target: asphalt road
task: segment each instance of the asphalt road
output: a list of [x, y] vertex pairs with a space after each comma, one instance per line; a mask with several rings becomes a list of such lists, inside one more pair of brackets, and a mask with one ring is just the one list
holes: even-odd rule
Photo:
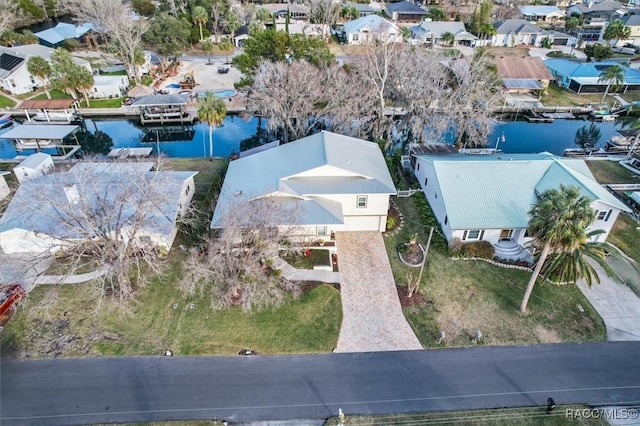
[[341, 407], [346, 414], [406, 412], [544, 405], [550, 395], [559, 404], [584, 403], [596, 405], [640, 404], [640, 342], [617, 342], [611, 343], [546, 345], [513, 347], [486, 347], [417, 351], [265, 357], [175, 357], [105, 358], [1, 361], [0, 423], [10, 425], [57, 425], [185, 419], [225, 419], [231, 421], [283, 419], [323, 419], [336, 414]]

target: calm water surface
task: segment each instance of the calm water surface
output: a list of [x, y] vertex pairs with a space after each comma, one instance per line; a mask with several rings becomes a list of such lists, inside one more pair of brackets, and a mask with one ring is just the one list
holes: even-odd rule
[[[106, 153], [109, 147], [115, 148], [130, 147], [152, 147], [168, 157], [205, 157], [209, 155], [208, 128], [207, 124], [198, 124], [182, 132], [183, 128], [175, 127], [171, 128], [180, 140], [162, 141], [158, 133], [153, 133], [154, 128], [140, 126], [134, 120], [118, 119], [86, 120], [85, 127], [90, 136], [101, 135], [102, 139], [101, 152]], [[495, 147], [496, 141], [504, 134], [506, 142], [500, 142], [499, 146], [505, 153], [527, 153], [547, 151], [556, 154], [561, 155], [565, 149], [574, 147], [574, 138], [577, 130], [591, 122], [584, 120], [556, 120], [552, 123], [531, 123], [523, 121], [500, 122], [489, 137], [488, 146]], [[225, 157], [234, 151], [238, 152], [270, 139], [266, 134], [266, 121], [253, 117], [247, 120], [237, 116], [228, 116], [221, 127], [214, 129], [214, 156]], [[601, 138], [598, 145], [602, 147], [620, 125], [613, 123], [596, 123], [601, 131]], [[10, 140], [0, 138], [0, 158], [14, 158], [16, 152]]]

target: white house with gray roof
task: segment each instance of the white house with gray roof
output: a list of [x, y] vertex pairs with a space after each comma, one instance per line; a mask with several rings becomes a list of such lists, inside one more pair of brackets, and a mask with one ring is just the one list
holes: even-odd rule
[[348, 44], [369, 44], [379, 40], [387, 42], [392, 42], [401, 43], [403, 40], [402, 30], [394, 23], [377, 15], [369, 15], [344, 23], [343, 30]]
[[412, 154], [410, 159], [414, 172], [445, 235], [448, 240], [458, 239], [464, 242], [483, 240], [491, 242], [496, 247], [496, 256], [504, 258], [525, 258], [529, 255], [522, 249], [530, 240], [527, 231], [529, 218], [528, 212], [536, 200], [537, 194], [562, 185], [579, 187], [582, 193], [591, 199], [597, 218], [590, 230], [602, 229], [604, 233], [597, 236], [596, 241], [605, 241], [620, 212], [631, 210], [596, 182], [584, 160], [558, 157], [548, 154], [516, 154], [482, 155], [456, 154], [434, 155]]
[[525, 19], [509, 19], [495, 23], [496, 34], [492, 36], [491, 42], [493, 46], [497, 46], [514, 47], [520, 45], [532, 45], [539, 46], [542, 40], [543, 30]]
[[411, 34], [411, 38], [422, 44], [428, 43], [436, 46], [442, 38], [443, 34], [450, 33], [454, 35], [454, 43], [473, 47], [479, 38], [467, 31], [463, 22], [455, 21], [423, 21], [418, 25], [410, 27]]
[[195, 191], [194, 177], [197, 172], [151, 171], [154, 166], [152, 162], [103, 163], [83, 162], [77, 164], [67, 172], [50, 174], [22, 183], [0, 220], [0, 246], [5, 253], [34, 253], [55, 252], [62, 249], [67, 245], [94, 238], [100, 232], [114, 232], [118, 227], [119, 237], [131, 239], [136, 246], [158, 248], [170, 250], [177, 232], [177, 221], [186, 212]]
[[276, 224], [284, 228], [295, 227], [299, 237], [322, 238], [339, 231], [385, 231], [390, 196], [397, 193], [379, 146], [374, 143], [330, 132], [323, 131], [314, 135], [236, 160], [230, 163], [212, 219], [211, 228], [216, 229], [223, 228], [230, 215], [238, 214], [236, 201], [258, 203], [268, 200], [287, 210], [295, 209], [295, 218], [283, 218], [283, 223]]
[[54, 166], [51, 155], [42, 152], [38, 152], [30, 155], [15, 167], [13, 171], [19, 183], [22, 183], [27, 181], [44, 175], [52, 171]]

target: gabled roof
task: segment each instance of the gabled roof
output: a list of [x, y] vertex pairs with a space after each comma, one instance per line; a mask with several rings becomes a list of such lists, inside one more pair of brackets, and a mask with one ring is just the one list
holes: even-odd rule
[[627, 207], [595, 181], [584, 160], [562, 158], [547, 154], [527, 154], [473, 155], [452, 154], [436, 156], [420, 155], [419, 157], [433, 164], [437, 179], [434, 184], [439, 186], [451, 229], [493, 229], [526, 228], [528, 224], [528, 211], [536, 200], [536, 191], [540, 192], [550, 188], [557, 188], [560, 184], [579, 186], [584, 194], [592, 200], [598, 200], [624, 211], [630, 211]]
[[563, 59], [549, 59], [544, 61], [545, 66], [551, 71], [568, 77], [582, 84], [601, 84], [605, 86], [606, 82], [598, 81], [603, 70], [614, 65], [618, 65], [625, 71], [624, 80], [624, 84], [640, 84], [640, 71], [620, 64], [621, 63], [608, 61], [602, 62], [577, 63]]
[[[309, 214], [315, 211], [312, 216], [317, 217], [319, 211], [328, 210], [334, 217], [338, 212], [334, 205], [326, 200], [325, 195], [366, 194], [395, 194], [396, 190], [381, 152], [377, 144], [354, 138], [329, 132], [323, 131], [314, 135], [230, 162], [212, 222], [212, 228], [220, 225], [235, 196], [241, 195], [253, 200], [266, 196], [282, 197], [293, 200]], [[303, 224], [324, 224], [302, 214], [299, 218]]]
[[363, 29], [367, 28], [374, 31], [392, 29], [399, 31], [399, 28], [393, 23], [377, 15], [368, 15], [370, 16], [361, 17], [357, 19], [344, 23], [343, 28], [346, 33], [352, 33], [361, 31]]
[[421, 37], [427, 35], [425, 36], [431, 37], [432, 36], [437, 39], [441, 38], [443, 34], [448, 32], [455, 35], [456, 39], [464, 39], [475, 40], [478, 38], [472, 34], [467, 32], [463, 22], [455, 21], [423, 21], [418, 25], [410, 28], [413, 32]]
[[601, 2], [591, 2], [587, 4], [583, 3], [578, 3], [570, 7], [569, 6], [569, 10], [578, 12], [582, 14], [588, 14], [598, 12], [615, 12], [619, 10], [623, 9], [624, 6], [620, 3], [616, 1], [603, 1]]
[[627, 26], [632, 26], [637, 27], [635, 26], [640, 26], [640, 15], [628, 15], [623, 17], [622, 16], [621, 21]]
[[360, 14], [365, 13], [375, 13], [375, 12], [380, 9], [375, 9], [368, 4], [356, 3], [345, 3], [341, 6], [345, 7], [349, 7], [354, 9], [358, 11]]
[[42, 152], [38, 152], [30, 155], [24, 160], [15, 167], [18, 168], [24, 168], [35, 169], [44, 162], [51, 159], [51, 155]]
[[508, 19], [503, 21], [494, 23], [494, 26], [496, 29], [497, 34], [507, 34], [511, 33], [528, 34], [536, 34], [541, 33], [541, 29], [535, 25], [523, 19]]
[[401, 1], [403, 2], [390, 3], [386, 5], [386, 9], [390, 12], [394, 12], [402, 14], [402, 13], [411, 14], [421, 14], [426, 15], [427, 13], [424, 9], [420, 7], [415, 4], [408, 1]]
[[[55, 50], [55, 49], [45, 46], [38, 44], [28, 44], [30, 45], [15, 46], [11, 48], [13, 51], [18, 52], [27, 56], [28, 57], [35, 56], [39, 56], [49, 61], [51, 60], [51, 55]], [[80, 57], [72, 56], [73, 62], [77, 65], [81, 65], [86, 67], [90, 62]]]
[[543, 17], [548, 15], [555, 14], [564, 16], [564, 13], [556, 6], [520, 6], [519, 8], [521, 12], [524, 16], [539, 16]]
[[[145, 230], [169, 237], [173, 233], [178, 213], [185, 180], [197, 174], [197, 172], [172, 172], [168, 171], [152, 172], [148, 171], [154, 163], [133, 163], [132, 168], [127, 168], [126, 163], [80, 163], [67, 172], [50, 174], [22, 183], [0, 221], [0, 233], [16, 229], [21, 229], [45, 234], [59, 239], [87, 237], [93, 228], [91, 216], [85, 218], [87, 223], [78, 222], [79, 218], [72, 222], [67, 216], [69, 209], [63, 211], [55, 208], [69, 202], [65, 187], [74, 187], [83, 203], [92, 204], [101, 203], [108, 204], [116, 201], [121, 203], [130, 199], [119, 199], [124, 195], [135, 198], [140, 191], [138, 179], [143, 178], [150, 181], [161, 175], [161, 184], [155, 185], [162, 197], [154, 202], [144, 204], [149, 209], [145, 213]], [[123, 224], [136, 217], [137, 201], [133, 198], [122, 206]], [[46, 194], [46, 199], [54, 201], [51, 203], [40, 202], [34, 205], [34, 200], [45, 201], [38, 193]], [[147, 169], [142, 167], [147, 164]]]
[[541, 80], [551, 80], [553, 77], [545, 65], [541, 58], [529, 56], [522, 57], [514, 56], [494, 57], [494, 62], [497, 67], [498, 76], [501, 78], [519, 78]]
[[260, 8], [265, 9], [271, 13], [271, 14], [285, 12], [289, 10], [290, 13], [309, 13], [310, 9], [309, 7], [303, 4], [287, 3], [269, 3], [267, 4], [263, 4], [257, 7]]

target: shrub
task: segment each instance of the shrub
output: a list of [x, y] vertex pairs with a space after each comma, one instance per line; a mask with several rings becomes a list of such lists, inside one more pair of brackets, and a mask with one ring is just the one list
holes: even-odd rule
[[466, 257], [472, 257], [492, 259], [495, 253], [495, 249], [491, 243], [487, 241], [475, 241], [471, 242], [462, 244], [461, 251], [462, 255]]
[[452, 254], [457, 254], [461, 253], [463, 244], [461, 240], [458, 238], [454, 238], [449, 244], [449, 249]]
[[420, 221], [423, 225], [425, 230], [428, 230], [432, 225], [435, 228], [431, 244], [431, 247], [444, 254], [449, 254], [448, 242], [443, 235], [440, 225], [436, 219], [425, 197], [424, 193], [420, 193], [413, 196], [414, 203], [420, 217]]
[[388, 217], [387, 220], [386, 224], [386, 228], [387, 230], [391, 230], [395, 228], [396, 226], [396, 222], [395, 218], [391, 217]]

